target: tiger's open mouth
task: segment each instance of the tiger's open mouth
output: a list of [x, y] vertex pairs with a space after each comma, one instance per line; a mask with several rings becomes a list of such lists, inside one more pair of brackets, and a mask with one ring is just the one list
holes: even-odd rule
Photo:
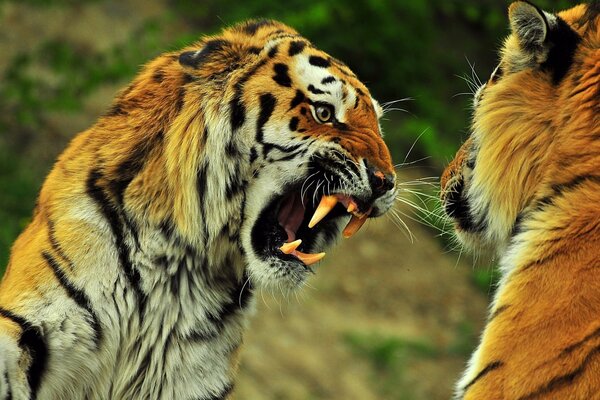
[[326, 254], [322, 251], [327, 244], [337, 238], [340, 232], [340, 225], [341, 219], [350, 219], [342, 232], [344, 237], [348, 238], [357, 232], [371, 214], [372, 207], [358, 198], [341, 193], [334, 192], [328, 195], [321, 195], [317, 205], [318, 193], [302, 191], [300, 185], [293, 185], [290, 189], [274, 199], [263, 209], [252, 230], [252, 244], [258, 255], [265, 259], [275, 257], [287, 262], [297, 263], [307, 267], [320, 261]]

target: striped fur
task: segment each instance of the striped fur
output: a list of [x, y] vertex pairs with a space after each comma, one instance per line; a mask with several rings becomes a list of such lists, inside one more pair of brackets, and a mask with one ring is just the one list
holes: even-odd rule
[[514, 2], [508, 10], [512, 33], [504, 43], [499, 68], [475, 96], [472, 134], [443, 174], [442, 197], [447, 213], [454, 219], [458, 237], [470, 247], [489, 247], [499, 253], [502, 275], [480, 343], [456, 389], [455, 399], [597, 399], [600, 391], [600, 195], [600, 3], [596, 1], [555, 14], [544, 12], [527, 2]]
[[[0, 399], [190, 399], [217, 400], [231, 397], [243, 333], [253, 306], [253, 292], [258, 288], [292, 290], [302, 285], [312, 270], [294, 258], [261, 246], [269, 233], [261, 216], [274, 212], [273, 199], [299, 184], [315, 199], [326, 193], [341, 193], [358, 198], [372, 209], [371, 217], [385, 213], [394, 198], [393, 184], [381, 188], [372, 186], [373, 170], [385, 174], [386, 183], [394, 180], [393, 166], [378, 123], [380, 109], [366, 88], [345, 65], [319, 50], [292, 29], [280, 23], [266, 20], [246, 22], [223, 31], [219, 36], [207, 37], [179, 52], [166, 53], [147, 64], [94, 126], [76, 136], [59, 158], [42, 187], [31, 223], [15, 242], [0, 288]], [[311, 231], [312, 239], [303, 245], [306, 252], [320, 250], [339, 235], [347, 217], [333, 217]], [[336, 113], [330, 123], [317, 120], [315, 111], [323, 103]]]

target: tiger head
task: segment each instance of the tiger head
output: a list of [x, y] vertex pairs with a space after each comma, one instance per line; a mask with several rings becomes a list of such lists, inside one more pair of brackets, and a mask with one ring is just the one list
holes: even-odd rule
[[[244, 23], [225, 30], [221, 35], [207, 38], [178, 54], [179, 68], [188, 76], [183, 111], [185, 118], [177, 118], [172, 129], [179, 130], [174, 136], [181, 142], [191, 129], [201, 133], [200, 155], [192, 169], [199, 172], [196, 184], [200, 194], [200, 203], [189, 206], [189, 199], [175, 204], [175, 213], [181, 215], [179, 226], [191, 236], [203, 236], [209, 244], [225, 230], [227, 243], [240, 247], [251, 281], [263, 287], [292, 288], [302, 284], [311, 270], [309, 266], [322, 258], [324, 248], [340, 235], [351, 236], [367, 218], [380, 216], [389, 209], [395, 198], [395, 174], [389, 151], [384, 143], [379, 122], [381, 108], [351, 70], [339, 61], [316, 48], [294, 30], [278, 22], [263, 20]], [[202, 211], [195, 216], [189, 212], [196, 208]]]
[[530, 215], [541, 208], [563, 185], [576, 184], [576, 179], [597, 166], [590, 158], [600, 154], [599, 144], [600, 50], [600, 36], [598, 26], [599, 2], [581, 5], [556, 14], [548, 13], [527, 2], [519, 1], [510, 4], [509, 15], [511, 34], [504, 42], [499, 64], [487, 82], [476, 91], [473, 102], [474, 112], [470, 137], [463, 145], [445, 171], [441, 180], [441, 196], [445, 211], [453, 220], [459, 239], [468, 245], [502, 250]]

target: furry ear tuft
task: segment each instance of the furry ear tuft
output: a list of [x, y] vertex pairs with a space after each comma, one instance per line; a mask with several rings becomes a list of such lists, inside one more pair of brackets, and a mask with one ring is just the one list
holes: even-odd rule
[[547, 16], [551, 16], [530, 3], [523, 1], [512, 2], [509, 8], [509, 19], [512, 32], [517, 38], [524, 50], [535, 51], [543, 48], [550, 28]]
[[196, 69], [203, 63], [211, 59], [217, 54], [226, 50], [231, 44], [225, 40], [219, 39], [212, 39], [214, 40], [207, 41], [202, 49], [195, 51], [187, 51], [180, 54], [179, 58], [179, 62], [182, 66]]

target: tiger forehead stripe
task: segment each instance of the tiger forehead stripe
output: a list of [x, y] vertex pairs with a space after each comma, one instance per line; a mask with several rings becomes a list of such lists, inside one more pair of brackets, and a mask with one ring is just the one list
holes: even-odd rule
[[292, 41], [290, 44], [288, 52], [289, 57], [290, 56], [294, 56], [302, 52], [306, 46], [306, 42], [302, 41]]
[[292, 83], [291, 79], [288, 72], [289, 68], [286, 64], [280, 63], [276, 63], [273, 68], [275, 74], [273, 77], [274, 81], [281, 86], [286, 87], [291, 87]]
[[327, 59], [320, 56], [312, 55], [309, 58], [309, 63], [314, 66], [322, 68], [327, 68], [331, 66], [331, 62]]

